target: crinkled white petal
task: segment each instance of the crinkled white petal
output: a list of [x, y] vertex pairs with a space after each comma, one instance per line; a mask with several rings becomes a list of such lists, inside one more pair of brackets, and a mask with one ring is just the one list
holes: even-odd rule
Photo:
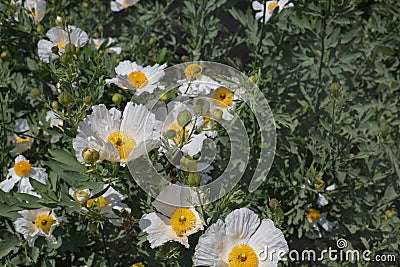
[[26, 0], [23, 6], [29, 10], [35, 10], [35, 15], [34, 17], [33, 15], [34, 23], [38, 24], [44, 17], [46, 9], [46, 1], [42, 0]]
[[318, 222], [322, 227], [324, 230], [329, 232], [333, 229], [335, 225], [331, 222], [326, 219], [327, 214], [326, 212], [321, 214], [319, 219]]
[[193, 134], [192, 137], [189, 142], [182, 147], [181, 151], [186, 154], [187, 154], [192, 157], [197, 154], [201, 152], [203, 146], [203, 142], [206, 138], [207, 140], [207, 135], [203, 132], [199, 134]]
[[318, 195], [317, 204], [321, 205], [319, 206], [324, 206], [328, 204], [329, 202], [325, 196], [323, 194], [319, 193]]
[[247, 241], [256, 230], [260, 224], [260, 220], [256, 213], [247, 208], [241, 208], [235, 210], [229, 214], [227, 216], [225, 220], [227, 236], [231, 239], [236, 239], [243, 240]]
[[[152, 213], [143, 215], [143, 216], [139, 222], [139, 226], [142, 230], [148, 234], [147, 238], [151, 245], [151, 248], [156, 248], [169, 241], [172, 241], [177, 239], [176, 233], [172, 230], [172, 226], [168, 225], [169, 219], [162, 215], [154, 212]], [[179, 241], [187, 244], [187, 236], [186, 238], [186, 243], [185, 240]]]
[[14, 173], [13, 168], [12, 168], [8, 170], [10, 171], [9, 172], [7, 176], [7, 179], [1, 182], [0, 185], [0, 189], [4, 191], [5, 192], [9, 192], [12, 190], [16, 183], [18, 183], [21, 178], [22, 177], [20, 177]]

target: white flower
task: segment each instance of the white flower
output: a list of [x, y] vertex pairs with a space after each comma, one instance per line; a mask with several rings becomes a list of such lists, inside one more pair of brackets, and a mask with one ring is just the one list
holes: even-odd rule
[[188, 248], [189, 247], [188, 236], [197, 232], [198, 231], [203, 229], [204, 223], [203, 219], [192, 204], [197, 202], [193, 198], [197, 193], [186, 187], [182, 189], [178, 186], [171, 184], [164, 189], [153, 203], [158, 212], [153, 212], [149, 214], [144, 214], [139, 223], [141, 229], [148, 234], [147, 238], [151, 245], [151, 248], [156, 248], [169, 241], [176, 241]]
[[[260, 20], [262, 22], [267, 23], [270, 18], [277, 7], [279, 8], [279, 12], [286, 8], [293, 7], [293, 3], [289, 3], [288, 4], [289, 0], [282, 0], [278, 1], [268, 1], [265, 3], [266, 9], [267, 7], [266, 13], [265, 13], [264, 8], [264, 3], [261, 3], [257, 1], [252, 1], [252, 6], [255, 11], [258, 11], [255, 16], [256, 20]], [[265, 14], [265, 22], [264, 21], [264, 12]]]
[[25, 0], [24, 7], [27, 9], [32, 13], [28, 14], [32, 17], [35, 24], [38, 24], [44, 17], [46, 9], [46, 1], [42, 0], [27, 0], [26, 2]]
[[211, 90], [214, 90], [221, 86], [220, 85], [220, 84], [209, 77], [205, 75], [201, 74], [199, 77], [194, 80], [186, 79], [182, 80], [178, 80], [177, 83], [181, 85], [179, 87], [177, 92], [181, 95], [191, 97], [204, 96], [210, 94]]
[[111, 1], [111, 10], [115, 12], [118, 12], [131, 6], [140, 1], [138, 0], [114, 0], [116, 1]]
[[[62, 132], [64, 131], [63, 126], [63, 120], [59, 119], [54, 111], [47, 111], [46, 114], [46, 121], [50, 122], [50, 126], [51, 128], [56, 127], [62, 131]], [[61, 137], [61, 135], [59, 134], [55, 134], [51, 136], [51, 140], [50, 141], [51, 143], [55, 143], [58, 142]]]
[[111, 46], [115, 41], [116, 40], [112, 38], [104, 39], [97, 39], [93, 38], [91, 40], [95, 46], [95, 47], [98, 51], [105, 41], [107, 41], [107, 43], [105, 47], [105, 50], [109, 53], [113, 53], [120, 54], [122, 50], [122, 48], [120, 47], [115, 47]]
[[123, 89], [130, 90], [134, 90], [136, 95], [139, 95], [144, 92], [153, 93], [154, 89], [158, 87], [163, 90], [163, 87], [159, 86], [159, 81], [164, 75], [164, 69], [166, 68], [166, 64], [161, 65], [157, 64], [153, 66], [148, 66], [144, 67], [128, 60], [124, 61], [119, 63], [115, 70], [117, 77], [110, 79], [106, 79], [106, 83], [109, 84], [113, 83]]
[[15, 121], [16, 125], [15, 132], [21, 135], [19, 136], [15, 134], [7, 136], [9, 144], [15, 145], [15, 148], [12, 149], [11, 152], [16, 154], [20, 154], [24, 152], [30, 148], [33, 142], [33, 138], [29, 136], [32, 135], [30, 128], [26, 119], [18, 119]]
[[318, 224], [326, 231], [331, 232], [335, 225], [331, 222], [327, 220], [327, 212], [321, 213], [317, 210], [312, 208], [310, 208], [306, 216], [308, 222], [312, 229], [312, 232], [307, 232], [306, 231], [305, 236], [311, 239], [321, 238], [322, 236], [318, 226]]
[[18, 193], [24, 193], [29, 194], [40, 198], [40, 195], [33, 191], [33, 187], [30, 183], [29, 178], [35, 179], [37, 181], [43, 184], [46, 184], [48, 177], [45, 169], [41, 168], [32, 167], [28, 160], [24, 156], [20, 155], [15, 160], [14, 168], [10, 168], [8, 172], [7, 179], [0, 183], [0, 188], [5, 192], [9, 192], [13, 188], [16, 183], [18, 183]]
[[101, 104], [92, 107], [93, 111], [92, 114], [87, 116], [78, 126], [78, 136], [73, 139], [73, 146], [76, 152], [76, 157], [80, 162], [84, 162], [82, 155], [83, 149], [90, 148], [97, 150], [100, 155], [99, 161], [106, 160], [114, 162], [120, 162], [123, 166], [128, 160], [140, 157], [152, 149], [159, 146], [160, 132], [161, 122], [157, 121], [154, 114], [149, 111], [145, 106], [133, 104], [132, 102], [128, 102], [121, 117], [121, 112], [115, 108], [107, 109], [105, 105]]
[[117, 226], [121, 225], [122, 219], [112, 210], [116, 210], [120, 211], [125, 210], [130, 214], [131, 210], [126, 204], [121, 202], [126, 198], [110, 186], [104, 184], [102, 191], [108, 187], [107, 191], [100, 196], [93, 198], [91, 198], [99, 192], [88, 190], [90, 189], [77, 190], [69, 189], [69, 194], [73, 197], [75, 201], [85, 206], [81, 209], [85, 212], [88, 212], [88, 210], [94, 210], [98, 212], [109, 219], [109, 220], [113, 225]]
[[[318, 193], [318, 197], [317, 202], [318, 205], [323, 206], [327, 205], [329, 202], [325, 195], [321, 193]], [[336, 189], [337, 188], [336, 184], [333, 184], [329, 186], [324, 189], [329, 192], [330, 191], [332, 191]]]
[[80, 29], [73, 26], [68, 26], [66, 30], [60, 27], [55, 27], [50, 29], [46, 34], [50, 41], [42, 39], [38, 43], [38, 53], [40, 60], [44, 61], [44, 62], [48, 63], [52, 60], [59, 58], [58, 54], [55, 54], [51, 51], [52, 47], [58, 47], [59, 51], [59, 54], [62, 54], [65, 52], [65, 46], [70, 43], [77, 47], [83, 47], [88, 42], [89, 38], [86, 32]]
[[52, 234], [56, 226], [60, 224], [63, 219], [56, 216], [53, 209], [45, 207], [40, 209], [19, 211], [18, 213], [24, 217], [22, 218], [18, 218], [14, 223], [16, 231], [22, 234], [27, 241], [29, 246], [33, 248], [35, 240], [40, 236], [45, 236], [51, 243], [56, 243], [56, 239]]
[[[260, 220], [254, 212], [246, 208], [241, 208], [234, 211], [227, 215], [225, 222], [219, 220], [208, 228], [205, 233], [201, 236], [195, 249], [193, 260], [194, 266], [254, 266], [263, 267], [277, 266], [277, 263], [283, 255], [289, 251], [287, 243], [281, 231], [275, 227], [273, 221], [266, 219]], [[268, 257], [262, 253], [268, 253]]]

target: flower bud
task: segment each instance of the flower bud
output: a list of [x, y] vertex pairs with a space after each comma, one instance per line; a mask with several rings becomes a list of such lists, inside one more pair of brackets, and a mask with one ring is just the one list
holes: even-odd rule
[[83, 204], [88, 200], [90, 196], [89, 196], [88, 192], [87, 192], [84, 190], [75, 190], [73, 194], [73, 197], [75, 201], [81, 204]]
[[75, 46], [73, 44], [69, 43], [68, 43], [65, 48], [65, 52], [68, 54], [71, 54], [69, 55], [75, 54]]
[[6, 58], [9, 54], [7, 50], [6, 50], [2, 51], [2, 52], [0, 56], [2, 59]]
[[41, 95], [41, 91], [37, 88], [32, 88], [31, 91], [31, 95], [35, 97], [39, 97]]
[[334, 84], [331, 84], [331, 89], [333, 93], [337, 93], [339, 92], [343, 89], [340, 84], [336, 83], [332, 83]]
[[249, 78], [249, 82], [250, 81], [254, 83], [256, 80], [256, 76], [255, 75], [251, 75]]
[[61, 105], [66, 106], [67, 106], [73, 101], [73, 97], [72, 96], [69, 92], [65, 91], [64, 91], [60, 93], [58, 97], [58, 101]]
[[166, 135], [168, 139], [172, 139], [176, 137], [176, 131], [174, 130], [168, 130], [166, 134]]
[[152, 37], [151, 37], [149, 41], [149, 43], [151, 46], [155, 44], [156, 43], [156, 39]]
[[58, 54], [59, 50], [58, 46], [54, 46], [51, 48], [51, 52], [54, 54]]
[[269, 200], [269, 205], [271, 209], [275, 210], [280, 206], [280, 202], [275, 198], [273, 198]]
[[91, 96], [86, 96], [83, 100], [84, 104], [89, 105], [91, 104], [93, 99], [92, 98]]
[[39, 24], [36, 29], [39, 34], [42, 35], [45, 33], [45, 29], [44, 29], [43, 25]]
[[57, 17], [55, 20], [55, 24], [58, 26], [62, 26], [63, 22], [64, 21], [62, 17], [58, 16]]
[[178, 124], [182, 127], [186, 126], [186, 125], [192, 118], [192, 116], [190, 112], [186, 110], [179, 112], [178, 117], [177, 115], [177, 120]]
[[161, 101], [166, 102], [169, 100], [169, 97], [167, 93], [165, 93], [161, 95], [160, 99]]
[[112, 101], [115, 105], [119, 106], [122, 100], [122, 96], [118, 93], [115, 93], [112, 97]]
[[104, 28], [103, 25], [99, 24], [97, 28], [98, 32], [103, 32]]
[[57, 101], [53, 101], [51, 104], [51, 107], [56, 110], [57, 108], [58, 110], [59, 105]]
[[188, 184], [191, 186], [199, 186], [201, 181], [201, 174], [199, 173], [189, 173], [188, 178]]
[[90, 231], [95, 232], [96, 232], [98, 228], [97, 223], [89, 221], [88, 223], [88, 227]]
[[395, 211], [393, 210], [386, 210], [385, 212], [385, 216], [389, 219], [393, 217], [395, 215]]
[[383, 135], [387, 135], [390, 131], [390, 126], [386, 123], [385, 123], [381, 126], [380, 130]]
[[89, 7], [89, 4], [85, 2], [82, 4], [82, 6], [85, 10], [86, 9]]
[[202, 113], [202, 107], [199, 105], [197, 105], [195, 106], [193, 112], [194, 110], [194, 114], [199, 115]]
[[92, 148], [87, 148], [83, 150], [82, 155], [83, 158], [85, 163], [91, 165], [96, 163], [100, 156], [98, 151]]
[[216, 109], [213, 111], [213, 115], [215, 119], [220, 120], [222, 118], [223, 112], [221, 109]]

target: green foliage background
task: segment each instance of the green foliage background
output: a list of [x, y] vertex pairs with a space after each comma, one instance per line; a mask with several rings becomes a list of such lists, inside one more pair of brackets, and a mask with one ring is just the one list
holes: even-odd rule
[[[227, 64], [254, 78], [268, 100], [276, 121], [277, 131], [277, 144], [275, 160], [265, 183], [255, 193], [247, 194], [244, 184], [219, 202], [207, 207], [207, 213], [213, 221], [240, 207], [249, 206], [262, 217], [271, 217], [282, 230], [291, 249], [313, 249], [320, 251], [330, 246], [335, 248], [338, 238], [346, 238], [350, 249], [373, 251], [373, 255], [394, 253], [399, 260], [400, 228], [399, 210], [400, 174], [400, 74], [399, 69], [400, 47], [400, 2], [396, 0], [330, 0], [292, 1], [295, 7], [275, 13], [266, 25], [255, 20], [250, 1], [238, 0], [142, 1], [119, 13], [111, 12], [108, 1], [47, 1], [46, 16], [40, 24], [46, 31], [54, 26], [57, 14], [70, 20], [71, 24], [84, 30], [92, 37], [117, 37], [122, 53], [117, 55], [95, 50], [93, 46], [84, 47], [77, 58], [65, 65], [57, 61], [48, 64], [38, 61], [37, 44], [44, 33], [21, 11], [18, 22], [12, 19], [16, 7], [3, 2], [0, 10], [1, 166], [1, 181], [5, 179], [8, 170], [13, 164], [7, 137], [13, 131], [15, 119], [26, 118], [35, 130], [34, 146], [23, 155], [32, 162], [47, 169], [50, 182], [47, 186], [32, 184], [44, 196], [41, 200], [22, 194], [0, 192], [0, 260], [4, 266], [107, 266], [127, 266], [140, 261], [147, 266], [191, 266], [191, 260], [198, 235], [190, 238], [191, 248], [187, 250], [173, 243], [153, 251], [137, 226], [128, 230], [104, 223], [104, 229], [90, 230], [87, 219], [78, 214], [81, 206], [71, 207], [67, 186], [93, 187], [99, 183], [93, 174], [81, 174], [87, 168], [76, 161], [72, 147], [77, 125], [90, 111], [92, 105], [102, 103], [113, 108], [112, 95], [117, 92], [124, 96], [122, 107], [132, 96], [115, 86], [104, 86], [104, 79], [114, 77], [114, 68], [120, 61], [128, 59], [143, 65], [158, 63], [171, 65], [192, 60], [207, 60]], [[29, 248], [21, 235], [15, 232], [12, 222], [18, 217], [17, 210], [43, 207], [63, 207], [69, 216], [69, 223], [57, 228], [55, 235], [59, 241], [56, 246], [38, 238], [35, 248]], [[44, 118], [56, 98], [48, 84], [56, 85], [59, 80], [62, 90], [72, 93], [78, 108], [64, 117], [71, 127], [66, 129], [59, 143], [51, 145], [49, 135], [60, 134], [56, 128], [51, 128]], [[116, 189], [126, 196], [135, 218], [139, 219], [143, 213], [151, 211], [151, 198], [139, 189], [127, 170], [119, 170]], [[308, 208], [315, 208], [327, 213], [327, 219], [336, 225], [332, 233], [321, 230], [322, 238], [310, 241], [304, 233], [310, 231], [306, 216]], [[253, 116], [244, 109], [238, 112], [247, 124], [253, 147], [251, 163], [257, 158], [258, 135]], [[329, 266], [389, 266], [394, 263], [372, 263], [329, 262], [325, 261], [314, 264]], [[330, 202], [327, 206], [317, 207], [318, 193], [323, 193]], [[268, 204], [273, 197], [280, 201], [280, 209], [274, 210]], [[282, 266], [311, 266], [306, 262], [284, 262]], [[324, 188], [335, 183], [339, 188], [328, 192]], [[104, 243], [110, 256], [108, 264], [103, 251]], [[321, 178], [325, 184], [320, 188], [314, 187]], [[387, 215], [389, 210], [396, 211], [392, 217]], [[89, 103], [82, 101], [91, 95]], [[255, 167], [250, 163], [249, 172]]]

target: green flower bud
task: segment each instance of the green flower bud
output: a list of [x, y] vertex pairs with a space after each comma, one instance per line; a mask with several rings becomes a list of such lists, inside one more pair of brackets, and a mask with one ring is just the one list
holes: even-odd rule
[[60, 60], [61, 64], [66, 65], [71, 62], [72, 58], [72, 56], [71, 55], [66, 53], [67, 54], [63, 54], [60, 58]]
[[221, 109], [216, 109], [213, 111], [213, 115], [215, 119], [220, 120], [222, 118], [223, 112]]
[[380, 130], [383, 135], [385, 135], [389, 133], [390, 131], [390, 126], [386, 123], [385, 123], [381, 126]]
[[91, 165], [96, 163], [100, 156], [98, 151], [92, 148], [87, 148], [83, 150], [82, 155], [83, 158], [85, 163]]
[[280, 202], [275, 198], [273, 198], [269, 200], [269, 205], [271, 209], [275, 210], [280, 206]]
[[118, 93], [115, 93], [112, 97], [112, 101], [115, 105], [119, 106], [122, 100], [122, 96]]
[[89, 105], [91, 104], [93, 99], [92, 98], [91, 96], [86, 96], [83, 100], [84, 104]]
[[67, 106], [73, 101], [73, 97], [72, 96], [69, 92], [63, 91], [63, 93], [62, 91], [58, 97], [58, 101], [61, 105], [66, 106]]
[[165, 93], [161, 95], [160, 99], [161, 101], [166, 102], [169, 100], [169, 97], [167, 93]]
[[176, 134], [176, 131], [174, 130], [168, 130], [166, 134], [166, 135], [168, 139], [172, 139], [175, 138]]
[[249, 82], [250, 81], [254, 83], [256, 80], [256, 76], [255, 75], [251, 75], [249, 78]]
[[393, 210], [386, 210], [385, 212], [385, 216], [389, 219], [395, 216], [396, 212]]
[[66, 45], [65, 50], [66, 53], [71, 55], [75, 53], [75, 46], [72, 44], [70, 43]]
[[51, 104], [51, 107], [56, 110], [58, 109], [59, 105], [57, 101], [53, 101]]
[[45, 33], [45, 29], [44, 29], [43, 25], [39, 24], [36, 29], [39, 34], [42, 35]]
[[90, 231], [94, 232], [97, 231], [98, 228], [97, 223], [93, 222], [88, 221], [90, 222], [88, 222], [88, 227]]
[[202, 107], [199, 105], [198, 105], [194, 107], [194, 112], [196, 115], [200, 115], [202, 112]]
[[189, 173], [188, 178], [188, 184], [191, 186], [199, 186], [201, 181], [201, 174], [197, 173]]
[[32, 88], [31, 91], [31, 95], [35, 97], [39, 97], [41, 95], [41, 91], [37, 88]]
[[6, 50], [2, 51], [2, 52], [0, 56], [2, 59], [6, 58], [9, 54], [7, 50]]
[[85, 2], [82, 4], [82, 6], [85, 10], [86, 9], [89, 7], [89, 4]]
[[187, 123], [191, 121], [192, 116], [190, 112], [186, 110], [182, 111], [178, 114], [177, 119], [178, 124], [182, 127], [186, 126]]
[[58, 26], [62, 26], [63, 22], [64, 21], [62, 17], [58, 16], [57, 17], [55, 20], [55, 24]]
[[102, 26], [104, 25], [99, 24], [97, 28], [98, 32], [103, 32], [104, 27]]
[[155, 44], [156, 43], [156, 39], [152, 37], [151, 37], [149, 41], [149, 43], [151, 46]]
[[340, 84], [336, 83], [332, 83], [334, 84], [331, 84], [331, 88], [332, 92], [337, 93], [341, 91], [343, 89]]

